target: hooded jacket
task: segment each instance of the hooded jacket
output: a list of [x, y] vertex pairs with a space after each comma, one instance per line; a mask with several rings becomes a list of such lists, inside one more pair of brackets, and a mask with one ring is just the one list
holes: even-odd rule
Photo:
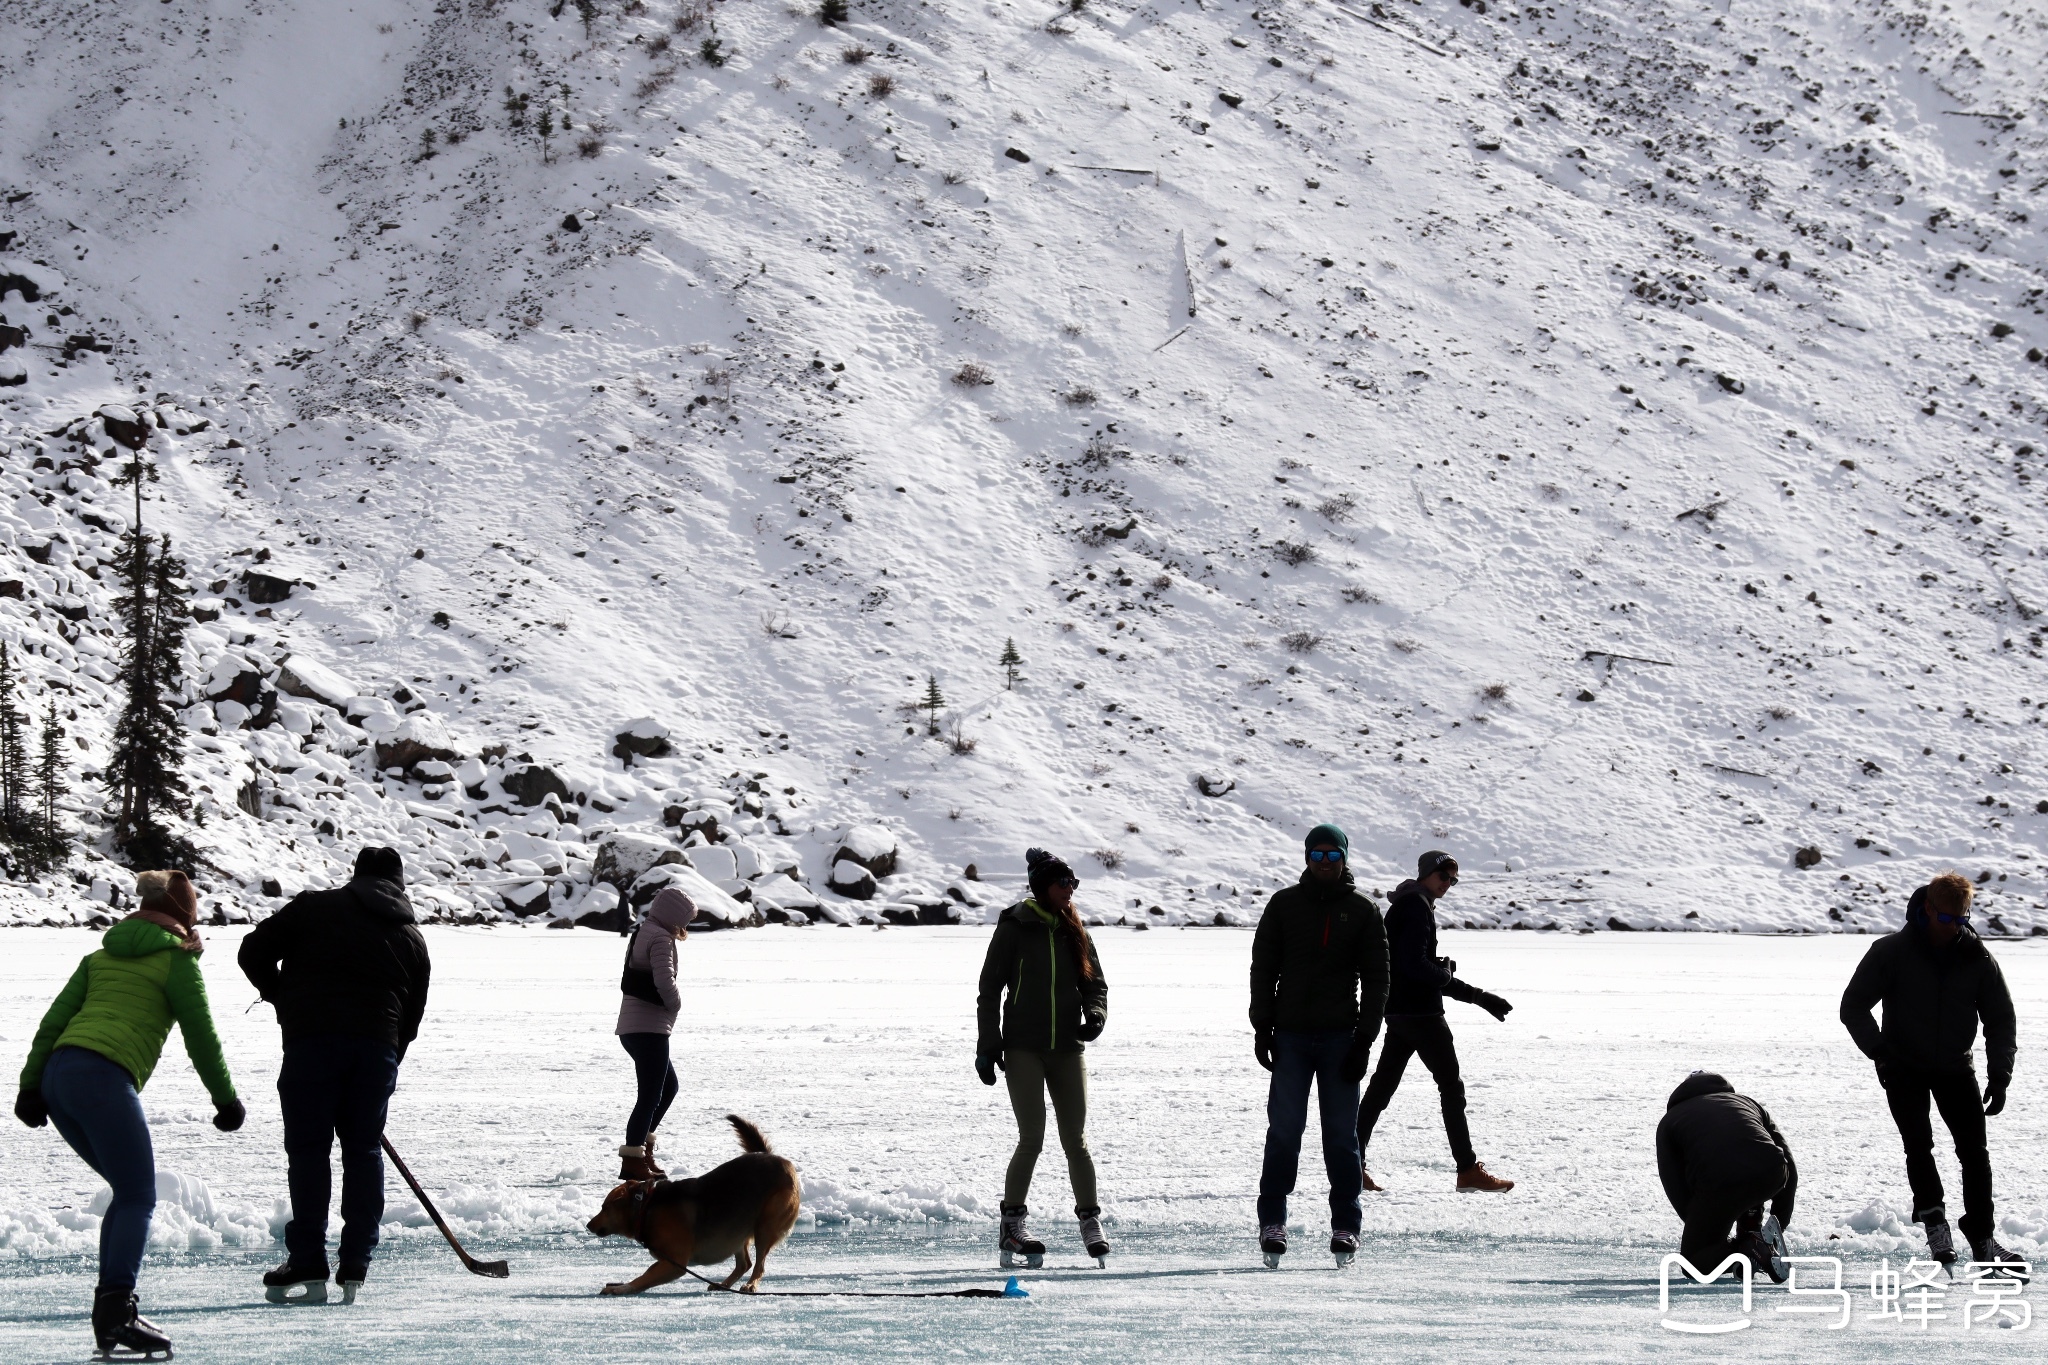
[[635, 931], [624, 958], [626, 970], [647, 972], [661, 1003], [622, 992], [620, 1011], [615, 1029], [617, 1035], [637, 1033], [671, 1034], [680, 1013], [678, 931], [686, 931], [698, 911], [693, 901], [676, 887], [666, 887], [656, 895], [643, 922]]
[[[1938, 949], [1928, 937], [1923, 886], [1910, 899], [1906, 927], [1872, 943], [1843, 994], [1839, 1015], [1860, 1050], [1873, 1061], [1930, 1074], [1962, 1073], [1972, 1069], [1971, 1049], [1982, 1017], [1990, 1080], [2009, 1085], [2016, 1059], [2016, 1016], [2012, 999], [1996, 960], [1971, 927], [1963, 926], [1954, 944]], [[1882, 1026], [1873, 1020], [1871, 1010], [1882, 1003]]]
[[76, 1046], [92, 1051], [124, 1067], [140, 1092], [152, 1074], [173, 1021], [179, 1026], [188, 1056], [217, 1106], [237, 1098], [211, 1016], [198, 957], [179, 936], [147, 920], [132, 916], [114, 925], [103, 937], [101, 949], [85, 957], [42, 1019], [20, 1078], [20, 1090], [39, 1090], [44, 1067], [55, 1048]]
[[1081, 942], [1059, 915], [1040, 907], [1033, 898], [1007, 908], [999, 918], [986, 955], [979, 982], [977, 1053], [992, 1058], [1011, 1048], [1029, 1051], [1072, 1053], [1085, 1050], [1079, 1033], [1085, 1025], [1098, 1035], [1107, 1018], [1107, 984], [1091, 937], [1085, 947], [1091, 975], [1084, 979], [1081, 972]]
[[428, 951], [401, 883], [382, 877], [358, 876], [341, 888], [301, 893], [245, 936], [238, 954], [239, 965], [264, 1000], [274, 1004], [285, 1041], [320, 1035], [371, 1037], [395, 1046], [401, 1058], [418, 1033], [431, 979]]
[[1377, 904], [1357, 890], [1348, 867], [1335, 882], [1324, 884], [1305, 868], [1297, 884], [1278, 890], [1269, 901], [1255, 932], [1252, 949], [1250, 1020], [1255, 1030], [1325, 1031], [1354, 1030], [1370, 1040], [1379, 1034], [1388, 1002], [1388, 945], [1386, 928]]
[[1656, 1144], [1659, 1176], [1672, 1207], [1684, 1218], [1696, 1194], [1767, 1187], [1782, 1176], [1782, 1184], [1772, 1199], [1771, 1210], [1782, 1226], [1790, 1226], [1797, 1185], [1797, 1170], [1790, 1148], [1761, 1104], [1738, 1094], [1726, 1079], [1712, 1072], [1696, 1072], [1682, 1081], [1667, 1100], [1667, 1112], [1657, 1127]]
[[1442, 1015], [1445, 995], [1467, 1003], [1477, 1003], [1478, 990], [1455, 977], [1437, 958], [1437, 926], [1433, 914], [1434, 901], [1413, 878], [1397, 886], [1390, 901], [1386, 919], [1391, 975], [1386, 1011], [1389, 1015]]

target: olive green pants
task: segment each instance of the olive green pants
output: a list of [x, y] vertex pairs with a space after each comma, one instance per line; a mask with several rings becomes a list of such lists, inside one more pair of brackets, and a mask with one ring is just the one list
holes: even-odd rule
[[1024, 1207], [1045, 1134], [1047, 1092], [1051, 1095], [1060, 1142], [1066, 1155], [1077, 1213], [1098, 1209], [1095, 1168], [1085, 1137], [1087, 1101], [1086, 1073], [1082, 1054], [1007, 1049], [1004, 1055], [1008, 1090], [1019, 1127], [1019, 1141], [1007, 1170], [1003, 1203], [1006, 1208]]

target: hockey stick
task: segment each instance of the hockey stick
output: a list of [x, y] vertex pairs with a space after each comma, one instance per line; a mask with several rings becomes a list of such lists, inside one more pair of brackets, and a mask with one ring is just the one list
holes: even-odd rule
[[386, 1137], [380, 1135], [380, 1143], [385, 1154], [389, 1157], [437, 1227], [469, 1271], [477, 1275], [496, 1278], [509, 1278], [509, 1267], [506, 1261], [481, 1262], [472, 1257], [462, 1246], [412, 1173]]

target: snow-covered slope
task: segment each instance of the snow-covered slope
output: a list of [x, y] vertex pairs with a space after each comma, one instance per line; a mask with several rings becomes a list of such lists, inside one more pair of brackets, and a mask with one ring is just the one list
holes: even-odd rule
[[[0, 414], [9, 574], [27, 584], [0, 629], [70, 687], [88, 767], [106, 741], [103, 561], [122, 511], [63, 436], [104, 402], [166, 403], [154, 505], [224, 614], [195, 635], [195, 674], [218, 679], [311, 658], [371, 699], [252, 731], [214, 714], [195, 769], [224, 907], [260, 911], [377, 836], [416, 850], [448, 909], [497, 910], [503, 856], [563, 863], [554, 909], [575, 908], [605, 826], [661, 829], [663, 809], [755, 798], [720, 829], [819, 888], [846, 825], [882, 824], [904, 843], [881, 900], [935, 892], [969, 865], [1015, 877], [1027, 842], [1074, 858], [1092, 911], [1250, 916], [1317, 818], [1346, 824], [1367, 883], [1385, 890], [1422, 847], [1452, 848], [1472, 873], [1447, 907], [1476, 925], [1868, 928], [1893, 923], [1901, 887], [1941, 865], [1983, 874], [1992, 931], [2048, 931], [2041, 872], [2048, 535], [2033, 478], [2048, 451], [2042, 208], [2048, 20], [1983, 4], [1599, 5], [1242, 3], [862, 4], [836, 29], [799, 6], [605, 4], [590, 26], [535, 3], [14, 8], [0, 43], [4, 263], [44, 292], [0, 309], [35, 332]], [[411, 705], [432, 749], [491, 759], [481, 801], [378, 776], [372, 746]], [[575, 829], [501, 794], [522, 753], [560, 773]], [[671, 731], [675, 753], [625, 766], [613, 736], [643, 715]], [[240, 575], [260, 569], [300, 584], [260, 618]], [[931, 676], [946, 694], [940, 739], [911, 711]], [[996, 661], [1012, 637], [1026, 662], [1013, 690]], [[53, 598], [90, 609], [62, 642]], [[549, 843], [492, 847], [488, 827]]]

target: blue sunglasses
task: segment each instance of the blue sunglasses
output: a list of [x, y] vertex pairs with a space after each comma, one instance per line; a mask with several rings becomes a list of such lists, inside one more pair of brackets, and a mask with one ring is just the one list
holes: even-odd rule
[[1307, 858], [1310, 863], [1327, 862], [1342, 862], [1345, 858], [1344, 852], [1337, 850], [1329, 850], [1317, 849], [1307, 851]]
[[1946, 925], [1967, 925], [1971, 918], [1967, 911], [1961, 914], [1955, 915], [1944, 913], [1937, 913], [1933, 917], [1936, 922]]

